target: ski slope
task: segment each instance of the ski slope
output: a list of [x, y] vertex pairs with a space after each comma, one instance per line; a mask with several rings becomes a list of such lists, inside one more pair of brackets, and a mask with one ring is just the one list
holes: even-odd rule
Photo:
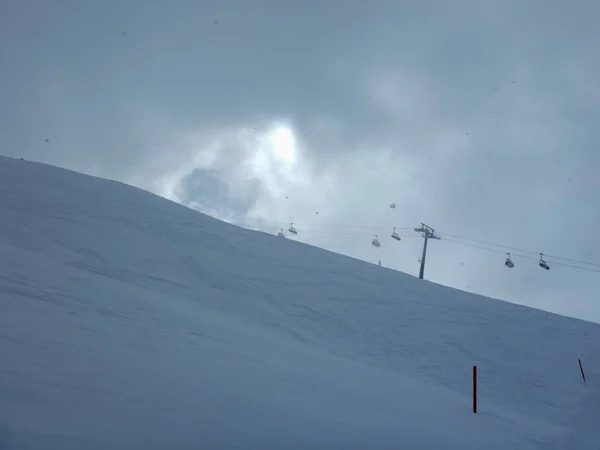
[[[600, 325], [462, 292], [293, 241], [235, 227], [133, 187], [37, 163], [0, 156], [0, 449], [464, 449], [600, 449], [600, 398], [596, 385], [600, 353]], [[475, 363], [479, 371], [479, 414], [471, 412], [471, 369]], [[581, 357], [589, 383], [583, 385], [577, 359]]]

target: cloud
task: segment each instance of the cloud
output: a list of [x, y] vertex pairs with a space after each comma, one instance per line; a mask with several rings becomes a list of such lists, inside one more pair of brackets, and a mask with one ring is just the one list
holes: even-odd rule
[[[22, 11], [0, 37], [13, 44], [1, 53], [19, 75], [3, 72], [0, 81], [14, 87], [0, 108], [6, 153], [48, 162], [131, 183], [232, 222], [274, 233], [294, 221], [300, 233], [297, 239], [416, 275], [423, 240], [412, 230], [422, 222], [444, 232], [534, 251], [529, 261], [514, 251], [515, 270], [503, 267], [505, 248], [476, 249], [477, 243], [447, 236], [430, 244], [426, 274], [432, 280], [460, 288], [600, 320], [600, 311], [591, 292], [598, 287], [596, 274], [554, 266], [549, 273], [537, 268], [537, 252], [600, 262], [600, 240], [593, 231], [599, 222], [598, 144], [600, 47], [595, 19], [600, 8], [594, 1], [568, 5], [557, 2], [465, 2], [390, 4], [380, 8], [358, 2], [344, 6], [300, 4], [262, 8], [211, 3], [200, 9], [194, 2], [144, 4], [144, 15], [134, 3], [118, 8], [72, 9], [68, 22], [60, 8], [51, 8], [28, 22]], [[288, 163], [272, 150], [272, 133], [283, 126], [294, 133], [296, 158]], [[565, 285], [583, 299], [576, 307], [566, 296]], [[388, 237], [395, 225], [404, 239], [399, 243]], [[383, 240], [381, 249], [370, 246], [375, 233]], [[29, 38], [26, 31], [36, 28], [44, 40]]]

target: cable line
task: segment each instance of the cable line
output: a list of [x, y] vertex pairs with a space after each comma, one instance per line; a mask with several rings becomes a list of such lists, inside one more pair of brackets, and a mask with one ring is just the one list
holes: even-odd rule
[[[294, 223], [279, 221], [240, 217], [227, 220], [238, 224], [243, 223], [255, 230], [277, 233], [281, 237], [285, 237], [284, 228], [264, 226], [263, 224], [284, 225], [289, 225], [288, 231], [294, 235], [303, 234], [341, 235], [352, 236], [371, 236], [373, 246], [379, 248], [381, 244], [378, 235], [371, 234], [365, 231], [385, 230], [393, 229], [391, 237], [399, 242], [401, 239], [421, 237], [412, 235], [400, 235], [396, 231], [418, 231], [413, 227], [398, 227], [365, 225], [309, 223]], [[547, 255], [529, 250], [516, 247], [444, 232], [436, 231], [434, 232], [441, 237], [444, 241], [459, 245], [463, 245], [481, 250], [509, 255], [505, 263], [508, 268], [514, 267], [510, 256], [531, 260], [538, 260], [540, 266], [548, 270], [549, 266], [544, 259], [544, 256], [551, 259], [553, 265], [600, 273], [600, 263], [586, 261], [554, 255]], [[499, 249], [511, 250], [522, 254], [512, 254]], [[334, 228], [341, 229], [350, 229], [358, 231], [338, 231]], [[540, 255], [540, 259], [525, 255]], [[591, 266], [599, 268], [586, 267], [583, 266]], [[365, 230], [363, 233], [357, 230]], [[455, 240], [450, 238], [460, 239]]]

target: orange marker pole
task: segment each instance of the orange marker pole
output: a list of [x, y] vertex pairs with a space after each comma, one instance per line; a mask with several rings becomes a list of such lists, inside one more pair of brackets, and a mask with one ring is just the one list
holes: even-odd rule
[[584, 383], [585, 384], [587, 385], [586, 379], [582, 365], [581, 359], [578, 360], [580, 369]]
[[474, 365], [473, 368], [473, 413], [477, 413], [477, 366]]

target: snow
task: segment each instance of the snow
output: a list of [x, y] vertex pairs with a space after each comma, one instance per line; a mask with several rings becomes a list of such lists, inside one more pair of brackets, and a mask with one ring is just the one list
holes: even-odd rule
[[[130, 186], [32, 162], [0, 156], [0, 449], [413, 449], [599, 449], [600, 396], [597, 386], [600, 356], [600, 325], [458, 291], [287, 239], [238, 228]], [[473, 415], [471, 373], [473, 364], [478, 366], [479, 413]], [[577, 359], [582, 359], [589, 386], [582, 382]]]

